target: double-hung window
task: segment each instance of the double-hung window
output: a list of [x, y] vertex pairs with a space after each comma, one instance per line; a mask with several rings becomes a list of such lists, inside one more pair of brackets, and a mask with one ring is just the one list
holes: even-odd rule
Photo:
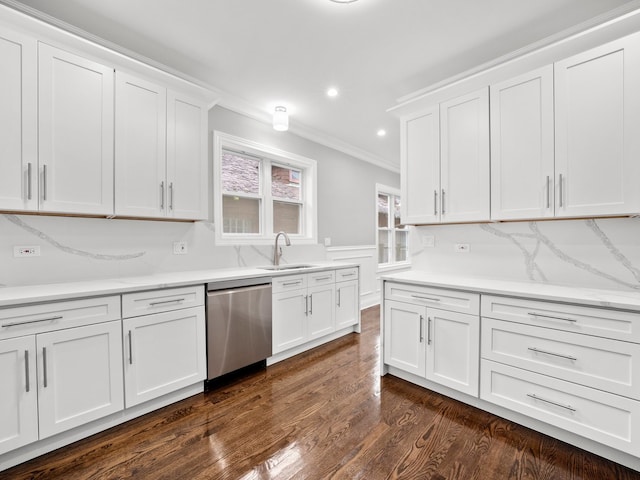
[[285, 231], [292, 240], [297, 240], [302, 243], [313, 243], [317, 242], [316, 225], [315, 190], [316, 162], [300, 156], [215, 131], [214, 138], [214, 218], [217, 242], [221, 244], [248, 243], [270, 243], [278, 231]]
[[408, 227], [401, 223], [400, 212], [401, 201], [400, 192], [396, 189], [377, 184], [376, 192], [377, 231], [378, 259], [379, 267], [392, 266], [399, 264], [405, 264], [409, 262], [408, 250], [409, 234]]

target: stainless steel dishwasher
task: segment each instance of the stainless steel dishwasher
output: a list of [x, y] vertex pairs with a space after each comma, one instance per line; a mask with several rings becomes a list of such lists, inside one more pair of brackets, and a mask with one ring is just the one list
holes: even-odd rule
[[271, 278], [262, 278], [258, 279], [244, 279], [207, 283], [207, 379], [210, 380], [264, 360], [272, 355], [272, 301]]

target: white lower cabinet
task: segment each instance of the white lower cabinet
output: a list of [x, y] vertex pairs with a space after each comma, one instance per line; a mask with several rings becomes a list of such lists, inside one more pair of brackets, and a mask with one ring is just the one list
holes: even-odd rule
[[45, 438], [121, 410], [123, 409], [123, 388], [121, 339], [121, 325], [119, 320], [110, 322], [39, 334], [36, 338], [38, 357], [38, 405], [40, 438]]
[[123, 320], [123, 332], [125, 355], [125, 403], [128, 408], [203, 380], [206, 376], [205, 345], [205, 320], [203, 307], [194, 307], [185, 309], [131, 318]]
[[386, 300], [384, 304], [384, 363], [426, 379], [473, 396], [478, 397], [479, 375], [479, 316], [426, 307], [421, 304]]
[[35, 354], [35, 336], [31, 335], [0, 341], [0, 370], [2, 381], [2, 388], [0, 392], [0, 454], [4, 453], [37, 440], [38, 434], [37, 390], [36, 377]]
[[319, 339], [326, 338], [338, 331], [359, 325], [359, 298], [358, 267], [301, 274], [275, 277], [272, 284], [273, 354], [279, 354], [291, 349]]

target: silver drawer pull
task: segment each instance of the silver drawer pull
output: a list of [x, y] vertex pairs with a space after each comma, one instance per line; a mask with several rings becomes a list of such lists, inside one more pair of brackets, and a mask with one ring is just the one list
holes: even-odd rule
[[46, 347], [42, 348], [43, 369], [43, 388], [47, 388], [48, 387], [47, 368], [47, 362]]
[[439, 302], [442, 300], [438, 298], [427, 297], [413, 294], [412, 293], [411, 297], [414, 298], [426, 300], [430, 301]]
[[133, 364], [133, 360], [132, 341], [132, 332], [133, 331], [129, 330], [128, 334], [128, 338], [129, 356], [129, 363], [130, 365]]
[[179, 303], [185, 301], [185, 298], [179, 298], [181, 299], [167, 300], [163, 301], [151, 302], [148, 304], [151, 306], [162, 305], [172, 303]]
[[569, 355], [556, 353], [540, 349], [533, 347], [528, 347], [528, 350], [532, 351], [532, 352], [544, 354], [558, 357], [568, 359], [573, 361], [577, 361], [577, 358], [573, 356]]
[[330, 274], [329, 276], [317, 277], [314, 278], [314, 280], [318, 281], [323, 280], [327, 280], [332, 278], [332, 277]]
[[563, 408], [572, 412], [576, 411], [577, 410], [569, 405], [562, 404], [551, 400], [540, 397], [535, 394], [527, 394], [527, 396], [534, 399], [535, 400], [537, 400]]
[[302, 281], [300, 280], [293, 282], [286, 282], [281, 285], [286, 286], [298, 285], [302, 283]]
[[55, 317], [51, 317], [43, 319], [34, 320], [19, 322], [15, 322], [3, 324], [2, 327], [5, 328], [30, 324], [44, 322], [56, 321], [57, 320], [63, 319], [63, 316], [53, 316]]
[[350, 272], [352, 273], [343, 274], [339, 274], [343, 277], [348, 277], [355, 276], [355, 272]]
[[564, 317], [560, 317], [541, 314], [533, 312], [528, 312], [528, 315], [535, 317], [547, 318], [551, 319], [564, 321], [571, 322], [575, 323], [578, 320]]
[[423, 315], [420, 315], [419, 318], [419, 340], [421, 344], [424, 340], [423, 329], [423, 323], [424, 319]]
[[24, 354], [25, 364], [25, 368], [26, 392], [30, 392], [30, 378], [29, 357], [29, 351], [25, 349]]
[[431, 317], [428, 317], [427, 336], [428, 337], [427, 344], [430, 345], [431, 345], [432, 342], [431, 331], [432, 320]]

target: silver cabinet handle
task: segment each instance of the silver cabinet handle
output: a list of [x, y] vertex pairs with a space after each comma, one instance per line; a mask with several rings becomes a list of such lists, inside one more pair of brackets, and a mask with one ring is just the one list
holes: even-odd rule
[[538, 396], [535, 394], [529, 394], [528, 392], [527, 396], [536, 400], [537, 400], [563, 408], [573, 412], [577, 411], [577, 410], [569, 405], [567, 405], [560, 403]]
[[46, 351], [46, 347], [43, 347], [42, 351], [43, 361], [43, 388], [47, 388], [48, 384], [47, 373], [47, 366]]
[[442, 189], [441, 198], [441, 211], [442, 215], [445, 215], [445, 191], [446, 190]]
[[152, 306], [162, 305], [172, 303], [179, 303], [185, 301], [185, 298], [178, 298], [180, 299], [166, 300], [164, 301], [150, 302], [149, 305]]
[[30, 378], [29, 357], [29, 351], [25, 349], [24, 353], [25, 363], [25, 376], [26, 392], [30, 392]]
[[339, 274], [344, 278], [345, 277], [349, 277], [357, 275], [353, 272], [350, 273], [343, 274]]
[[129, 364], [132, 365], [133, 363], [132, 344], [132, 332], [133, 331], [129, 330], [128, 334], [128, 338], [129, 356]]
[[438, 196], [437, 190], [434, 190], [434, 215], [437, 215], [438, 211], [437, 210], [437, 194]]
[[411, 294], [412, 298], [414, 298], [426, 300], [437, 302], [440, 302], [441, 300], [441, 299], [429, 297], [422, 296], [414, 294]]
[[563, 175], [561, 174], [559, 174], [559, 206], [562, 207], [563, 205]]
[[568, 359], [573, 361], [577, 361], [577, 358], [573, 356], [569, 355], [556, 353], [541, 349], [540, 349], [533, 347], [528, 347], [528, 351], [529, 350], [535, 353], [539, 353], [558, 357]]
[[286, 282], [281, 285], [286, 286], [298, 285], [302, 283], [302, 281], [300, 280], [293, 282]]
[[309, 295], [309, 315], [313, 315], [313, 310], [312, 312], [313, 306], [313, 294]]
[[63, 316], [56, 316], [52, 317], [42, 319], [18, 322], [14, 322], [3, 324], [2, 327], [5, 328], [24, 325], [43, 322], [48, 322], [63, 319]]
[[342, 289], [338, 288], [337, 293], [337, 306], [340, 307], [341, 305], [341, 290]]
[[164, 191], [165, 185], [163, 180], [160, 185], [160, 209], [163, 210], [164, 210], [165, 206], [164, 205], [164, 199], [165, 193]]
[[331, 275], [327, 275], [329, 276], [317, 277], [314, 278], [316, 281], [325, 280], [331, 279], [332, 277]]
[[173, 183], [172, 181], [169, 185], [169, 210], [173, 210], [173, 205], [174, 201], [173, 197], [174, 193]]
[[431, 317], [428, 317], [428, 323], [427, 334], [428, 338], [427, 343], [429, 345], [431, 345], [432, 340], [431, 339], [431, 327], [432, 321]]
[[423, 315], [420, 315], [419, 318], [419, 336], [420, 342], [421, 344], [424, 340], [423, 329], [423, 323], [424, 319]]
[[308, 296], [306, 295], [304, 295], [305, 303], [305, 316], [308, 316], [309, 312], [308, 311]]
[[547, 176], [546, 179], [546, 205], [547, 209], [549, 209], [551, 205], [550, 202], [550, 176]]
[[47, 164], [43, 165], [43, 178], [42, 193], [42, 197], [45, 202], [47, 199]]
[[32, 199], [32, 163], [28, 162], [30, 163], [27, 163], [27, 199], [30, 200]]
[[556, 320], [565, 321], [575, 323], [578, 321], [576, 319], [546, 315], [533, 312], [528, 312], [528, 315], [535, 317], [546, 318]]

